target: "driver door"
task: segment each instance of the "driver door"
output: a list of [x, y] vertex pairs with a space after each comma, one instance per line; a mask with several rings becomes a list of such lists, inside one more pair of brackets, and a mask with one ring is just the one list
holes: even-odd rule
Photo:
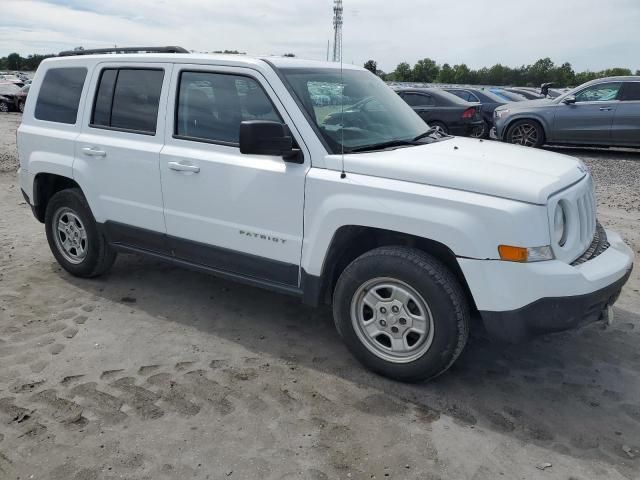
[[297, 287], [299, 283], [299, 269], [302, 245], [305, 176], [310, 164], [310, 154], [295, 131], [291, 133], [302, 148], [305, 160], [303, 164], [287, 163], [279, 156], [241, 154], [239, 147], [240, 122], [250, 120], [268, 120], [294, 124], [265, 79], [254, 70], [237, 67], [210, 67], [198, 65], [176, 65], [172, 77], [165, 145], [160, 154], [160, 171], [168, 242], [173, 256], [177, 259], [211, 268], [217, 271], [286, 287]]
[[613, 120], [619, 103], [618, 97], [622, 82], [608, 82], [589, 86], [575, 95], [576, 102], [572, 104], [561, 103], [557, 105], [553, 133], [552, 142], [576, 144], [610, 144], [611, 140]]

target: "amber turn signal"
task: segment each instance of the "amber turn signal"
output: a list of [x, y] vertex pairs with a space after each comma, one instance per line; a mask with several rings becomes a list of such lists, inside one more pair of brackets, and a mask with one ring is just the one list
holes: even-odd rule
[[500, 245], [498, 248], [501, 260], [505, 261], [518, 262], [527, 262], [528, 258], [528, 248], [510, 246], [506, 245]]

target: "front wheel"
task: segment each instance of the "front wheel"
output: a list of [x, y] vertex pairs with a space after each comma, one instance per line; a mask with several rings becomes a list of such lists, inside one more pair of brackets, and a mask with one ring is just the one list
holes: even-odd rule
[[47, 206], [45, 216], [45, 226], [48, 242], [53, 255], [61, 266], [71, 274], [80, 277], [91, 278], [107, 272], [115, 261], [116, 254], [99, 231], [94, 218], [83, 194], [79, 189], [68, 189], [56, 193], [50, 200]]
[[403, 247], [381, 247], [359, 257], [348, 266], [338, 280], [334, 294], [333, 309], [336, 326], [347, 346], [360, 362], [379, 374], [402, 381], [420, 381], [434, 378], [448, 369], [462, 352], [468, 338], [470, 313], [466, 297], [457, 279], [449, 269], [433, 257], [419, 250]]
[[537, 148], [542, 146], [544, 143], [544, 132], [541, 125], [537, 121], [531, 120], [519, 120], [509, 127], [506, 137], [508, 143]]
[[0, 112], [7, 113], [5, 112], [9, 112], [9, 107], [8, 103], [4, 102], [0, 102]]

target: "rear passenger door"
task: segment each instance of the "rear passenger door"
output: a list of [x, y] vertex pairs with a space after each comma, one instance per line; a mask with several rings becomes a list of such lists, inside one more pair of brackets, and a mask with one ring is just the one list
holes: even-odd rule
[[[161, 153], [160, 168], [168, 239], [172, 255], [178, 259], [212, 268], [224, 272], [284, 286], [297, 287], [303, 234], [304, 184], [310, 161], [309, 153], [297, 133], [283, 106], [265, 79], [255, 70], [238, 67], [218, 67], [195, 65], [175, 65], [167, 117], [171, 122], [167, 127], [165, 146]], [[286, 163], [281, 156], [246, 155], [239, 152], [240, 123], [246, 120], [267, 120], [287, 123], [305, 158], [304, 164]]]
[[76, 142], [74, 174], [83, 187], [96, 220], [105, 226], [111, 241], [145, 249], [162, 252], [166, 251], [164, 239], [165, 229], [159, 169], [159, 155], [163, 145], [165, 118], [166, 100], [172, 64], [150, 64], [134, 65], [123, 63], [102, 63], [95, 68], [87, 98], [82, 130]]
[[401, 94], [406, 103], [412, 107], [417, 114], [427, 122], [433, 119], [432, 113], [435, 106], [435, 102], [432, 96], [427, 94], [406, 92]]
[[640, 81], [636, 82], [627, 82], [623, 84], [620, 96], [620, 102], [617, 107], [612, 128], [612, 144], [626, 146], [640, 146]]

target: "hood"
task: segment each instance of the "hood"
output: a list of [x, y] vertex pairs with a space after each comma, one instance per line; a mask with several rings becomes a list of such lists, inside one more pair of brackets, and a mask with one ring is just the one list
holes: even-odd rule
[[[536, 149], [490, 141], [458, 137], [452, 139], [414, 147], [400, 148], [393, 150], [344, 155], [344, 164], [346, 172], [405, 181], [478, 193], [542, 205], [546, 203], [550, 195], [576, 182], [587, 174], [579, 160], [569, 156]], [[339, 169], [339, 156], [331, 156], [336, 159], [335, 166]]]
[[514, 102], [503, 105], [497, 108], [497, 110], [502, 110], [507, 109], [512, 110], [529, 109], [542, 107], [546, 107], [550, 105], [555, 103], [554, 99], [544, 98], [543, 99], [525, 100], [527, 101]]

